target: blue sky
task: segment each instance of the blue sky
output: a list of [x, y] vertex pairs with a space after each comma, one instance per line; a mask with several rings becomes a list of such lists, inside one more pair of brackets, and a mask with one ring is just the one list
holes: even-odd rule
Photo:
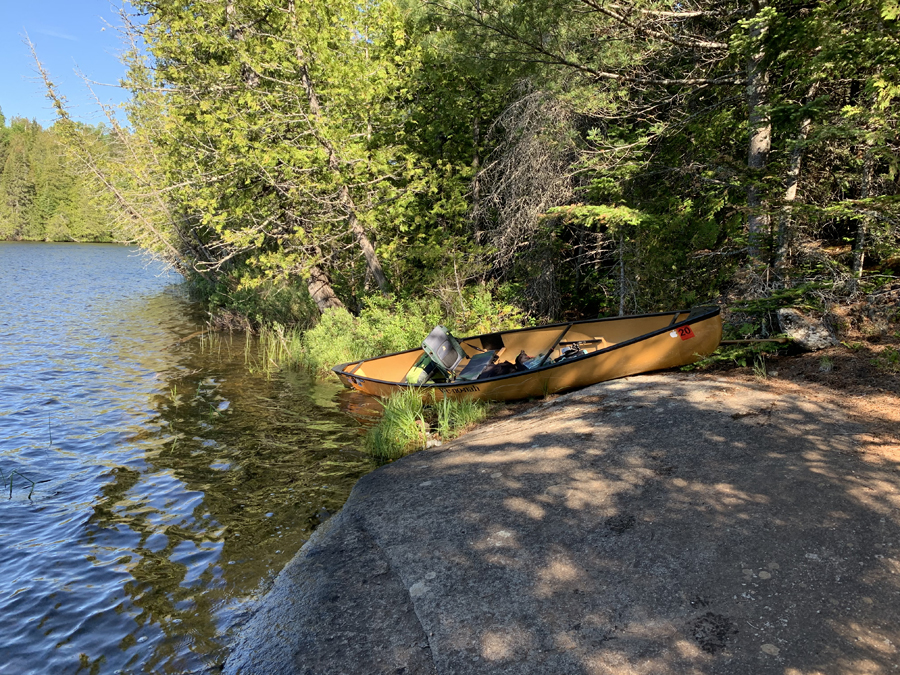
[[[92, 81], [116, 85], [126, 72], [117, 59], [123, 48], [116, 26], [120, 25], [116, 0], [5, 0], [0, 0], [0, 108], [8, 121], [15, 116], [35, 119], [45, 127], [53, 122], [54, 113], [46, 97], [31, 56], [22, 39], [26, 32], [36, 47], [39, 56], [61, 92], [67, 98], [72, 117], [95, 125], [103, 119], [82, 81], [74, 71], [79, 68]], [[117, 104], [128, 98], [119, 87], [94, 86], [95, 93], [104, 103]]]

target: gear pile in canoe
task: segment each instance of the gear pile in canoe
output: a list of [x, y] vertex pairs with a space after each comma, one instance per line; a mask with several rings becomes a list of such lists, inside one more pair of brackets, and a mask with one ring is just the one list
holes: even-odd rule
[[437, 327], [425, 338], [421, 348], [338, 365], [332, 369], [346, 386], [370, 395], [384, 397], [413, 386], [429, 397], [461, 399], [510, 400], [543, 396], [635, 374], [687, 365], [713, 353], [721, 341], [722, 323], [719, 307], [701, 307], [688, 310], [552, 324], [456, 339], [442, 326]]

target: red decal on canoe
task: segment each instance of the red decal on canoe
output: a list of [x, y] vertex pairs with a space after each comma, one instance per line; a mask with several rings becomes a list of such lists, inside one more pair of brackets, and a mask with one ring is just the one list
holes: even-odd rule
[[677, 333], [678, 333], [682, 340], [686, 340], [695, 337], [695, 334], [690, 326], [684, 326], [677, 329]]

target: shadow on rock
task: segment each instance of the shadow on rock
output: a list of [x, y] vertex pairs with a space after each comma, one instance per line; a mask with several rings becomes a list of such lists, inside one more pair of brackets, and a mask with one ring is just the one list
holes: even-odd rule
[[[227, 667], [230, 672], [390, 673], [792, 673], [890, 673], [900, 660], [900, 494], [897, 463], [866, 453], [871, 436], [837, 407], [801, 397], [778, 396], [759, 385], [681, 375], [653, 375], [596, 385], [519, 416], [490, 424], [452, 444], [408, 457], [362, 478], [346, 506], [303, 551], [275, 585], [282, 601], [313, 585], [332, 584], [343, 599], [331, 614], [356, 617], [341, 626], [322, 620], [325, 592], [287, 611], [270, 597], [250, 624]], [[309, 644], [325, 645], [329, 638], [381, 646], [378, 658], [364, 662], [338, 653], [312, 659]], [[287, 656], [274, 663], [262, 635], [277, 622]], [[324, 564], [316, 561], [322, 547], [334, 553]]]

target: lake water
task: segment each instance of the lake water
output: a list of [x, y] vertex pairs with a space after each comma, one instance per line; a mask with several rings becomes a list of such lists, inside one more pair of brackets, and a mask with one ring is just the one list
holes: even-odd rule
[[202, 319], [179, 285], [180, 278], [124, 247], [105, 245], [0, 243], [0, 496], [0, 673], [186, 673], [211, 671], [224, 660], [227, 641], [254, 602], [328, 512], [339, 509], [356, 480], [373, 466], [360, 452], [360, 422], [345, 411], [355, 404], [334, 384], [316, 384], [301, 373], [266, 375], [244, 335], [185, 338], [203, 329]]

